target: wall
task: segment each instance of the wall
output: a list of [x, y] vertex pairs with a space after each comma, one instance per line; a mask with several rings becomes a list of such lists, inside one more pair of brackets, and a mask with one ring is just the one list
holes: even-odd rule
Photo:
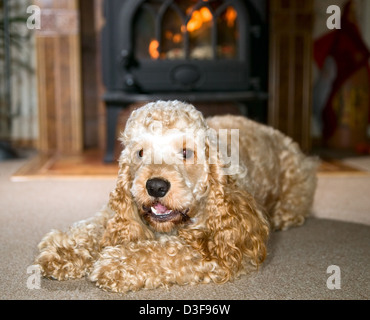
[[[3, 105], [1, 112], [3, 114], [0, 131], [0, 138], [5, 139], [9, 138], [9, 133], [12, 140], [16, 140], [20, 145], [29, 145], [38, 138], [37, 88], [35, 72], [36, 65], [35, 58], [35, 53], [34, 36], [27, 28], [25, 23], [17, 23], [11, 25], [11, 33], [16, 33], [24, 36], [28, 34], [31, 38], [28, 40], [22, 39], [17, 42], [19, 44], [11, 46], [11, 57], [12, 61], [11, 68], [11, 113], [12, 119], [11, 124], [11, 128], [7, 128], [4, 115], [7, 107]], [[21, 16], [27, 17], [26, 9], [31, 4], [31, 0], [12, 0], [10, 3], [10, 17]], [[2, 80], [5, 79], [4, 69], [4, 65], [0, 65], [0, 75]], [[2, 84], [0, 93], [2, 102], [4, 98], [4, 87]], [[1, 64], [5, 63], [1, 59]], [[28, 66], [23, 68], [21, 65]]]

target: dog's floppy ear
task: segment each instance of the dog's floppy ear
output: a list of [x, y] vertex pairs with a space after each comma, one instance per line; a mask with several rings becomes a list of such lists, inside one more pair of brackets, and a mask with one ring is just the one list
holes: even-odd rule
[[118, 177], [116, 187], [110, 194], [110, 197], [108, 205], [110, 209], [114, 211], [115, 215], [108, 221], [107, 226], [102, 238], [101, 243], [103, 247], [108, 246], [112, 246], [123, 243], [127, 241], [134, 241], [140, 239], [148, 239], [153, 237], [153, 234], [144, 225], [139, 217], [137, 208], [132, 198], [130, 190], [132, 180], [128, 163], [125, 163], [124, 159], [121, 159], [120, 164], [120, 168]]
[[190, 245], [200, 253], [205, 260], [210, 261], [215, 261], [221, 268], [214, 274], [213, 281], [222, 283], [228, 281], [240, 272], [245, 267], [257, 268], [263, 261], [266, 255], [266, 244], [269, 233], [269, 224], [265, 216], [257, 204], [252, 195], [238, 187], [234, 179], [230, 175], [226, 175], [218, 151], [212, 155], [209, 151], [209, 144], [206, 144], [206, 153], [209, 160], [208, 175], [207, 181], [208, 189], [202, 216], [198, 218], [202, 220], [202, 227], [196, 228], [185, 228], [179, 231], [180, 236]]
[[225, 272], [225, 278], [220, 281], [226, 281], [231, 278], [240, 271], [246, 261], [251, 266], [256, 267], [264, 261], [266, 254], [266, 244], [269, 232], [269, 225], [264, 215], [259, 209], [253, 197], [247, 192], [237, 187], [235, 181], [229, 176], [223, 174], [218, 165], [210, 165], [210, 190], [206, 206], [206, 212], [207, 218], [206, 223], [208, 231], [208, 249], [210, 258], [215, 259]]

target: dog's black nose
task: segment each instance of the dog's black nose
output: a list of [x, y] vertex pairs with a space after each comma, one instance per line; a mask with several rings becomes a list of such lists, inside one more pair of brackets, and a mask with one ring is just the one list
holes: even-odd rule
[[148, 192], [149, 195], [157, 198], [165, 196], [170, 188], [170, 183], [167, 181], [160, 178], [155, 178], [148, 180], [146, 183], [146, 188]]

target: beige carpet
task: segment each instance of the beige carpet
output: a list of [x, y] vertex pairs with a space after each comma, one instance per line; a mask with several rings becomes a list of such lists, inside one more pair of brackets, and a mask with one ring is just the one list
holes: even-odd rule
[[[314, 207], [314, 216], [302, 227], [271, 235], [268, 258], [262, 268], [257, 272], [223, 285], [204, 285], [183, 287], [175, 286], [168, 289], [159, 289], [121, 295], [103, 292], [85, 279], [63, 282], [42, 280], [40, 289], [29, 289], [26, 284], [32, 274], [27, 274], [27, 268], [32, 264], [37, 251], [36, 247], [42, 236], [53, 228], [65, 229], [77, 220], [92, 216], [107, 201], [109, 192], [114, 187], [115, 179], [59, 181], [48, 180], [42, 181], [10, 182], [11, 174], [24, 165], [24, 161], [0, 162], [0, 299], [143, 299], [147, 300], [162, 299], [349, 299], [370, 299], [370, 205], [368, 193], [370, 189], [370, 177], [338, 177], [324, 176], [319, 178], [319, 184]], [[331, 290], [327, 288], [327, 268], [331, 265], [340, 266], [341, 276], [341, 289]], [[354, 221], [358, 224], [350, 223], [345, 221]]]

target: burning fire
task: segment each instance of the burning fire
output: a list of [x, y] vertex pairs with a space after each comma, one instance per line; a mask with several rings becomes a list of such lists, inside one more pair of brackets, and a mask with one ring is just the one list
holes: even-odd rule
[[225, 13], [225, 17], [228, 27], [230, 28], [234, 27], [237, 16], [237, 13], [235, 9], [231, 7], [228, 7]]
[[180, 43], [183, 39], [182, 34], [180, 33], [174, 33], [170, 31], [166, 31], [165, 34], [165, 38], [170, 41], [171, 41], [176, 44]]
[[158, 41], [154, 39], [154, 40], [151, 41], [149, 45], [149, 53], [152, 59], [158, 59], [160, 55], [158, 51], [159, 43]]
[[191, 18], [188, 22], [186, 27], [188, 31], [189, 32], [193, 32], [196, 30], [200, 29], [203, 25], [205, 23], [212, 21], [213, 16], [212, 15], [212, 14], [207, 7], [202, 7], [202, 8], [193, 12]]
[[[183, 39], [183, 35], [186, 31], [191, 33], [204, 27], [210, 27], [204, 25], [213, 21], [213, 16], [211, 12], [207, 7], [203, 7], [198, 10], [192, 11], [192, 7], [187, 9], [187, 14], [191, 14], [191, 18], [186, 25], [181, 27], [181, 33], [174, 33], [170, 31], [166, 31], [165, 38], [171, 41], [176, 44], [182, 43]], [[221, 16], [224, 20], [229, 28], [234, 28], [237, 17], [237, 11], [232, 7], [230, 6], [226, 8], [226, 11]], [[150, 41], [149, 48], [149, 54], [152, 59], [160, 59], [159, 44], [158, 40], [154, 39]]]
[[[198, 29], [202, 28], [203, 24], [212, 21], [213, 17], [212, 13], [210, 11], [207, 7], [202, 7], [202, 8], [193, 12], [191, 18], [188, 22], [186, 28], [188, 32], [193, 32]], [[237, 19], [237, 14], [236, 10], [232, 7], [228, 7], [225, 12], [224, 16], [228, 27], [234, 27], [236, 19]], [[192, 11], [190, 7], [188, 11]]]

